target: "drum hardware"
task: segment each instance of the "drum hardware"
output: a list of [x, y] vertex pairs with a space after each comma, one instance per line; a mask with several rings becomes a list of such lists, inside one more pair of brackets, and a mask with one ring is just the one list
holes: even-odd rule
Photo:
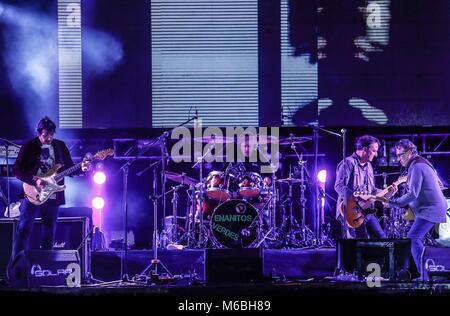
[[[205, 247], [208, 241], [205, 237], [205, 232], [207, 232], [204, 221], [203, 214], [203, 209], [205, 201], [205, 186], [203, 178], [203, 162], [206, 157], [211, 154], [212, 150], [216, 147], [216, 136], [212, 135], [211, 139], [212, 147], [211, 145], [202, 157], [198, 157], [197, 161], [192, 168], [199, 167], [199, 181], [200, 187], [199, 196], [200, 214], [199, 233], [199, 237], [197, 247], [201, 248]], [[217, 143], [224, 139], [219, 138]], [[193, 225], [195, 227], [195, 220]], [[195, 204], [194, 208], [197, 205]], [[219, 154], [221, 153], [216, 153]]]
[[[292, 188], [294, 184], [301, 183], [300, 179], [293, 178], [291, 172], [290, 173], [289, 177], [285, 179], [280, 179], [276, 181], [282, 184], [288, 184], [288, 194], [284, 198], [284, 200], [280, 203], [283, 207], [283, 220], [281, 225], [280, 230], [284, 231], [285, 237], [283, 247], [296, 247], [300, 246], [300, 244], [296, 237], [296, 231], [297, 233], [300, 226], [297, 221], [293, 215], [293, 206], [294, 202]], [[286, 214], [288, 210], [289, 214], [287, 216]]]
[[195, 185], [197, 182], [195, 179], [188, 176], [184, 172], [180, 174], [174, 172], [166, 171], [166, 178], [173, 181], [178, 183], [181, 184], [191, 185]]
[[222, 144], [234, 143], [235, 141], [234, 137], [219, 136], [215, 135], [210, 135], [212, 136], [196, 137], [195, 136], [194, 141], [203, 143], [207, 143]]
[[[276, 186], [277, 181], [276, 172], [277, 168], [271, 166], [272, 173], [271, 176], [271, 190], [268, 192], [270, 196], [265, 206], [264, 204], [262, 211], [268, 204], [269, 208], [269, 225], [268, 230], [263, 236], [259, 236], [259, 241], [257, 247], [261, 246], [264, 242], [264, 246], [268, 246], [265, 240], [269, 240], [271, 242], [275, 242], [278, 240], [279, 232], [277, 228], [276, 221], [276, 215], [277, 203], [279, 203], [279, 195]], [[260, 154], [262, 154], [266, 161], [270, 161], [269, 157], [265, 153], [264, 151], [260, 151]], [[268, 139], [273, 139], [272, 137]]]
[[300, 144], [311, 141], [313, 139], [310, 137], [295, 137], [292, 133], [290, 137], [280, 138], [279, 145], [290, 146], [294, 144]]
[[178, 244], [185, 243], [187, 248], [193, 248], [197, 246], [196, 244], [197, 242], [195, 236], [196, 209], [196, 199], [195, 195], [197, 191], [196, 190], [196, 186], [190, 185], [186, 191], [188, 204], [186, 210], [185, 218], [186, 218], [184, 229], [184, 234], [180, 238]]
[[177, 212], [178, 206], [178, 198], [179, 200], [178, 190], [183, 187], [184, 187], [184, 184], [179, 184], [179, 185], [172, 187], [173, 188], [165, 193], [168, 194], [173, 193], [173, 196], [171, 201], [172, 203], [173, 209], [172, 207], [173, 212], [172, 215], [171, 222], [168, 228], [165, 227], [165, 230], [167, 238], [168, 244], [162, 247], [166, 247], [170, 245], [170, 244], [174, 244], [178, 243], [179, 239], [179, 231], [178, 216]]

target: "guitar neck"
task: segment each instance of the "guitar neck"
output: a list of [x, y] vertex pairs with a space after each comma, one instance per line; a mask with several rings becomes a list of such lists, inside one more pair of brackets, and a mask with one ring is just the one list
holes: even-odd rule
[[399, 185], [402, 181], [396, 180], [398, 181], [396, 181], [386, 188], [379, 192], [374, 196], [379, 197], [383, 197], [389, 193], [389, 189], [395, 184], [395, 185]]
[[62, 172], [57, 174], [55, 177], [55, 181], [57, 182], [66, 176], [68, 176], [78, 170], [81, 169], [82, 163], [80, 162], [67, 169]]

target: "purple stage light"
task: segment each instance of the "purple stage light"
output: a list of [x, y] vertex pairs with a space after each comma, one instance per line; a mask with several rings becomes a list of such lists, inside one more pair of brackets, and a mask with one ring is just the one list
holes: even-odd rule
[[325, 170], [320, 170], [317, 175], [317, 178], [320, 183], [326, 183], [327, 173], [327, 171]]
[[92, 201], [92, 205], [94, 209], [103, 209], [103, 208], [105, 204], [105, 202], [103, 198], [101, 197], [94, 197]]
[[105, 173], [101, 171], [96, 171], [93, 177], [93, 179], [95, 183], [100, 185], [105, 183], [106, 179], [106, 177]]

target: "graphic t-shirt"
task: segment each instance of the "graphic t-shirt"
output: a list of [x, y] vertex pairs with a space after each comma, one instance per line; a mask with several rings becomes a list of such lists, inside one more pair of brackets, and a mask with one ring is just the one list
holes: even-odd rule
[[[40, 165], [40, 167], [38, 171], [38, 175], [44, 174], [48, 172], [50, 169], [54, 167], [55, 163], [55, 155], [53, 146], [45, 144], [41, 146]], [[52, 199], [56, 199], [56, 195], [54, 194], [49, 198]]]

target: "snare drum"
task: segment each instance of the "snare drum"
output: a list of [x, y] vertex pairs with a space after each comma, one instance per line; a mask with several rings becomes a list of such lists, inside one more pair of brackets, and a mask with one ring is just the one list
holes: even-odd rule
[[234, 176], [230, 174], [226, 180], [224, 172], [218, 171], [211, 171], [207, 178], [207, 182], [206, 195], [210, 198], [217, 201], [226, 201], [232, 197], [231, 186], [234, 180]]
[[239, 195], [243, 198], [248, 199], [258, 197], [260, 193], [261, 187], [263, 183], [262, 178], [258, 173], [252, 172], [244, 172], [239, 178]]

